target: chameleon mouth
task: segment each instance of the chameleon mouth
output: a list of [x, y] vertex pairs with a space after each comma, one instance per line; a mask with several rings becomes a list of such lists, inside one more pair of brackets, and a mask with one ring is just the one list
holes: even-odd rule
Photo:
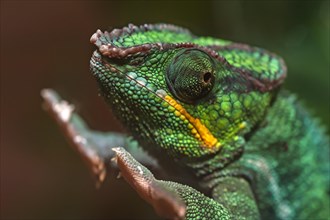
[[[119, 73], [120, 71], [108, 62], [106, 62], [98, 50], [95, 50], [92, 55], [90, 62], [91, 67], [96, 67], [98, 63], [103, 65], [113, 73]], [[93, 71], [92, 72], [95, 76], [96, 72]]]

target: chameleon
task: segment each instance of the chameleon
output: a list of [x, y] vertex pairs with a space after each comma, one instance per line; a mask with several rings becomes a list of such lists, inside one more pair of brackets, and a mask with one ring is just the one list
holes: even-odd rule
[[[67, 134], [94, 167], [94, 171], [102, 182], [105, 175], [104, 161], [108, 163], [112, 157], [120, 173], [142, 198], [150, 204], [161, 217], [173, 219], [329, 219], [329, 140], [323, 128], [317, 120], [312, 117], [296, 96], [282, 87], [287, 74], [287, 69], [284, 61], [280, 56], [261, 48], [211, 37], [196, 36], [184, 28], [169, 24], [149, 24], [138, 26], [130, 24], [126, 27], [103, 32], [98, 29], [89, 40], [96, 48], [90, 61], [90, 70], [98, 85], [100, 94], [109, 105], [114, 114], [128, 131], [130, 135], [112, 132], [100, 132], [91, 130], [79, 115], [52, 90], [43, 90], [43, 97], [50, 103], [49, 108], [62, 117], [58, 120], [60, 124], [65, 125]], [[161, 171], [166, 179], [156, 178], [148, 167]]]

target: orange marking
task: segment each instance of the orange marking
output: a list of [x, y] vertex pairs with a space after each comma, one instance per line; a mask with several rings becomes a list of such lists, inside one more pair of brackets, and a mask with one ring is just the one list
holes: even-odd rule
[[221, 144], [212, 134], [205, 125], [201, 123], [201, 121], [197, 118], [195, 118], [188, 113], [184, 108], [184, 107], [177, 102], [171, 97], [167, 95], [164, 98], [169, 104], [177, 110], [175, 114], [179, 117], [178, 112], [182, 115], [194, 126], [191, 130], [192, 134], [199, 140], [203, 142], [206, 148], [213, 149], [215, 148], [217, 150], [221, 145]]

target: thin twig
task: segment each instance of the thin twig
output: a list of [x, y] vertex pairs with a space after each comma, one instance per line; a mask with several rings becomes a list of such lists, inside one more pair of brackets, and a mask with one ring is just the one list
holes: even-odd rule
[[50, 89], [42, 89], [41, 94], [44, 100], [43, 107], [57, 123], [64, 134], [67, 138], [70, 143], [80, 154], [86, 162], [88, 167], [92, 173], [96, 178], [96, 186], [99, 187], [104, 180], [106, 176], [106, 168], [105, 164], [107, 159], [103, 155], [98, 153], [97, 148], [94, 144], [89, 141], [87, 137], [89, 130], [86, 126], [82, 120], [74, 111], [74, 106], [61, 98], [54, 90]]

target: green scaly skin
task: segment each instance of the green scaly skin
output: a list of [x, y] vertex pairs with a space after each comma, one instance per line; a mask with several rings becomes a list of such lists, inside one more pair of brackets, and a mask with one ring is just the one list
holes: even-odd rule
[[[139, 26], [130, 25], [122, 29], [115, 29], [111, 32], [96, 31], [90, 41], [98, 47], [91, 58], [91, 70], [99, 85], [101, 93], [119, 119], [124, 124], [141, 147], [157, 159], [166, 168], [166, 163], [172, 163], [198, 178], [192, 185], [195, 189], [184, 184], [170, 181], [160, 181], [160, 185], [178, 196], [187, 206], [186, 219], [326, 219], [329, 214], [329, 160], [328, 155], [329, 143], [320, 127], [299, 104], [294, 96], [279, 88], [287, 74], [285, 64], [280, 57], [263, 49], [209, 37], [197, 37], [185, 29], [171, 25], [160, 24]], [[131, 143], [125, 146], [130, 150]]]

